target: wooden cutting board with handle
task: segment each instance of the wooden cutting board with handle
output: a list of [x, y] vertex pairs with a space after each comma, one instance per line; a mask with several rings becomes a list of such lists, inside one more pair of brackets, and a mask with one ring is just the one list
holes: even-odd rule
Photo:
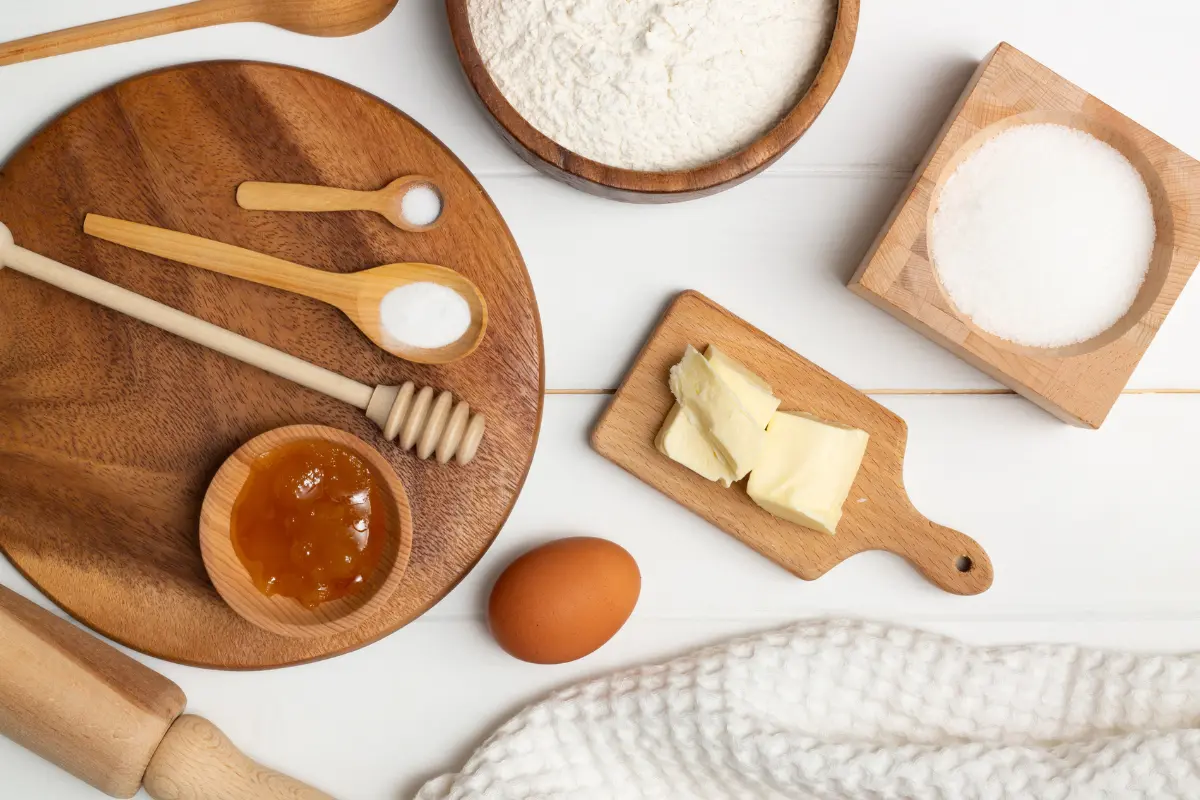
[[[241, 62], [209, 62], [175, 67], [128, 80], [86, 99], [33, 136], [0, 170], [0, 217], [23, 247], [370, 386], [413, 383], [451, 392], [487, 418], [487, 432], [474, 462], [442, 466], [404, 453], [357, 409], [10, 270], [0, 270], [0, 548], [25, 575], [72, 615], [118, 642], [158, 657], [209, 667], [262, 669], [345, 653], [393, 632], [437, 601], [475, 565], [507, 518], [532, 460], [542, 408], [542, 342], [536, 302], [520, 253], [499, 212], [474, 177], [443, 144], [401, 112], [367, 93], [322, 75], [284, 66]], [[296, 639], [271, 634], [242, 619], [222, 601], [204, 572], [198, 534], [201, 501], [216, 470], [240, 445], [269, 429], [303, 422], [351, 432], [376, 448], [398, 473], [411, 502], [414, 544], [404, 581], [380, 612], [353, 630], [322, 638]], [[84, 235], [84, 216], [90, 212], [214, 239], [322, 270], [344, 273], [390, 263], [425, 262], [453, 269], [479, 287], [488, 304], [488, 333], [472, 355], [448, 365], [413, 364], [387, 354], [365, 337], [340, 311], [316, 300], [162, 259]], [[248, 180], [317, 184], [369, 191], [412, 173], [430, 177], [445, 195], [444, 215], [435, 230], [406, 234], [373, 212], [314, 214], [243, 210], [236, 203], [237, 186]]]
[[[926, 519], [909, 501], [902, 478], [908, 427], [901, 418], [697, 292], [688, 291], [675, 300], [648, 341], [592, 434], [593, 448], [613, 462], [803, 579], [816, 579], [848, 557], [867, 550], [887, 550], [905, 558], [938, 587], [955, 594], [972, 595], [985, 591], [992, 583], [993, 569], [985, 550], [969, 536]], [[689, 343], [701, 350], [712, 343], [765, 379], [782, 401], [781, 410], [801, 412], [861, 429], [869, 433], [868, 447], [834, 537], [778, 518], [759, 508], [746, 494], [743, 482], [726, 489], [662, 455], [654, 446], [655, 437], [675, 401], [668, 387], [669, 368], [679, 362]]]

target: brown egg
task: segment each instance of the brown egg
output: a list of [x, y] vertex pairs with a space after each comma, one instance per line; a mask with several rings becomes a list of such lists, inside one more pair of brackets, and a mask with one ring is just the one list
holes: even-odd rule
[[489, 598], [488, 617], [492, 634], [503, 649], [516, 658], [532, 663], [555, 664], [576, 660], [598, 649], [622, 627], [633, 611], [640, 592], [641, 576], [634, 558], [619, 545], [599, 538], [578, 537], [558, 540], [529, 551], [512, 562], [499, 577]]

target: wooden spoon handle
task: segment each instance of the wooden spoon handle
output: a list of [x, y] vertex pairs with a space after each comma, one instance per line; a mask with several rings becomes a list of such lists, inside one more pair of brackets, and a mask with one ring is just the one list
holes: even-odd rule
[[238, 187], [237, 202], [241, 208], [248, 210], [311, 212], [354, 211], [360, 210], [375, 211], [379, 205], [378, 193], [357, 191], [330, 187], [283, 183], [245, 182]]
[[220, 24], [253, 20], [251, 5], [241, 0], [199, 0], [191, 3], [80, 26], [0, 44], [0, 66], [153, 37], [165, 34]]
[[947, 592], [960, 595], [973, 595], [981, 593], [990, 587], [994, 576], [992, 564], [986, 552], [974, 539], [958, 531], [935, 523], [925, 518], [914, 509], [909, 520], [896, 522], [905, 528], [895, 540], [900, 545], [893, 549], [912, 564], [933, 583]]
[[84, 232], [90, 235], [117, 244], [200, 268], [303, 295], [342, 307], [354, 298], [347, 279], [337, 274], [311, 268], [228, 244], [148, 225], [89, 214], [85, 217]]
[[7, 228], [0, 224], [0, 267], [6, 266], [112, 309], [266, 371], [365, 410], [374, 390], [370, 387], [247, 338], [138, 294], [14, 245]]
[[144, 776], [144, 789], [155, 800], [334, 800], [331, 796], [287, 776], [260, 765], [246, 756], [213, 724], [199, 716], [185, 715], [177, 719], [166, 734], [151, 760]]

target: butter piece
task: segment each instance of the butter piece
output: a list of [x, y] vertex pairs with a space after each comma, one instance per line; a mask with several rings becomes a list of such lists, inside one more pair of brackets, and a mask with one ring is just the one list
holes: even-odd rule
[[710, 344], [705, 352], [705, 356], [714, 371], [734, 392], [742, 403], [748, 414], [760, 428], [766, 428], [781, 401], [774, 396], [771, 386], [759, 376], [734, 359]]
[[807, 527], [833, 534], [842, 515], [842, 508], [861, 465], [869, 436], [863, 431], [818, 420], [808, 416], [776, 412], [770, 421], [760, 460], [751, 473], [746, 492], [758, 505], [774, 515]]
[[[654, 444], [660, 452], [709, 480], [718, 482], [727, 488], [736, 480], [736, 476], [710, 441], [692, 421], [677, 402], [664, 422]], [[774, 397], [770, 386], [758, 376], [710, 344], [705, 355], [713, 371], [730, 387], [757, 426], [765, 429], [780, 401]]]
[[734, 482], [735, 476], [719, 453], [683, 411], [682, 407], [677, 403], [668, 415], [655, 441], [656, 448], [663, 454], [711, 481], [717, 481], [727, 488]]
[[714, 369], [701, 354], [689, 345], [681, 362], [670, 369], [670, 388], [688, 418], [710, 442], [734, 475], [734, 480], [740, 480], [757, 464], [766, 436], [764, 429], [753, 420], [732, 388], [722, 380]]

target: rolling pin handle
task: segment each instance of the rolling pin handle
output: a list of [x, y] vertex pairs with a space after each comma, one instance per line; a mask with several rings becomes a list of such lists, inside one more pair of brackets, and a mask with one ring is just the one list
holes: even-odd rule
[[195, 715], [183, 715], [177, 719], [167, 732], [147, 767], [143, 782], [147, 794], [155, 800], [334, 800], [331, 796], [257, 763], [244, 754], [211, 722]]

